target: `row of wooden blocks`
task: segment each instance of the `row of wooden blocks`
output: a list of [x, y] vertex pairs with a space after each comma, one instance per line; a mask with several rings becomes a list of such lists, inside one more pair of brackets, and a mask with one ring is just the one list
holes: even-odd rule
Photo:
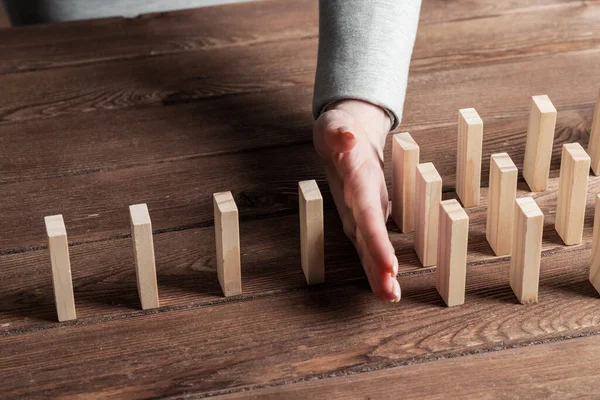
[[[213, 194], [214, 212], [217, 274], [224, 296], [234, 296], [242, 293], [238, 208], [230, 191]], [[323, 200], [316, 182], [312, 180], [299, 182], [300, 231], [301, 239], [301, 263], [308, 285], [324, 282], [324, 249]], [[152, 226], [147, 204], [129, 206], [137, 285], [142, 309], [158, 308], [159, 304]], [[65, 224], [61, 214], [44, 218], [49, 242], [56, 308], [59, 322], [76, 319], [76, 313], [72, 281], [68, 242]]]
[[[408, 132], [394, 134], [392, 156], [392, 216], [402, 233], [415, 231], [415, 250], [423, 266], [436, 266], [436, 286], [448, 307], [464, 303], [466, 280], [466, 263], [469, 217], [457, 200], [442, 201], [442, 179], [432, 163], [419, 164], [419, 147]], [[516, 199], [518, 172], [517, 168], [507, 153], [491, 154], [490, 163], [486, 237], [496, 256], [511, 256], [510, 285], [521, 303], [537, 302], [544, 216], [532, 197]], [[599, 92], [587, 153], [579, 143], [564, 144], [562, 150], [555, 228], [566, 245], [574, 245], [582, 241], [590, 164], [595, 174], [600, 173], [600, 96]], [[557, 111], [548, 97], [544, 95], [532, 97], [523, 168], [523, 175], [532, 192], [547, 190]], [[459, 110], [456, 179], [456, 193], [464, 207], [479, 206], [483, 133], [483, 122], [474, 108]], [[594, 228], [593, 261], [590, 270], [590, 281], [600, 293], [600, 248], [597, 244], [600, 227], [600, 195], [598, 195]]]

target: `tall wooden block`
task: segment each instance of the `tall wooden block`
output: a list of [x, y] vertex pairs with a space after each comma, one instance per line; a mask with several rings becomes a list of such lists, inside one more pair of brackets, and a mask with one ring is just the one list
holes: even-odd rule
[[215, 226], [215, 235], [217, 262], [217, 268], [218, 278], [223, 292], [226, 297], [242, 294], [240, 247], [238, 210], [231, 192], [222, 192], [213, 194]]
[[592, 124], [589, 140], [588, 148], [588, 152], [591, 158], [591, 167], [595, 175], [600, 175], [600, 91], [599, 91], [596, 103], [595, 111]]
[[448, 307], [464, 304], [466, 282], [466, 268], [469, 220], [468, 216], [457, 200], [447, 200], [440, 203], [439, 228], [437, 260], [436, 281], [436, 288]]
[[49, 244], [55, 300], [58, 319], [60, 322], [64, 321], [76, 319], [76, 315], [71, 272], [67, 234], [62, 215], [44, 217]]
[[589, 273], [589, 279], [592, 284], [596, 290], [600, 293], [600, 194], [596, 195], [595, 211], [593, 231], [592, 254], [592, 260]]
[[521, 304], [537, 302], [539, 281], [540, 265], [543, 227], [544, 223], [544, 216], [533, 198], [528, 197], [516, 199], [514, 205], [515, 209], [514, 214], [514, 228], [513, 245], [510, 269], [510, 286]]
[[323, 211], [323, 198], [315, 180], [299, 182], [298, 188], [299, 196], [300, 229], [301, 243], [301, 264], [306, 280], [308, 284], [315, 284], [324, 282], [324, 234]]
[[459, 110], [457, 153], [456, 184], [456, 192], [464, 207], [478, 206], [480, 199], [481, 164], [482, 156], [483, 128], [483, 122], [474, 108], [468, 108]]
[[437, 264], [437, 252], [438, 230], [440, 203], [442, 199], [442, 179], [435, 167], [431, 162], [418, 165], [416, 173], [415, 210], [415, 250], [423, 266], [431, 266]]
[[523, 170], [523, 175], [531, 190], [535, 192], [547, 190], [548, 182], [557, 112], [547, 95], [541, 95], [532, 97], [525, 151]]
[[399, 228], [403, 233], [413, 232], [415, 220], [414, 212], [416, 168], [419, 162], [419, 147], [408, 132], [395, 134], [392, 141], [392, 217]]
[[587, 195], [589, 170], [590, 168], [590, 157], [581, 146], [578, 142], [563, 145], [562, 152], [557, 203], [555, 226], [556, 230], [566, 245], [572, 245], [581, 243], [582, 239]]
[[513, 221], [514, 203], [516, 196], [517, 188], [518, 170], [508, 154], [506, 153], [499, 153], [491, 155], [490, 166], [486, 232], [486, 237], [492, 249], [497, 256], [503, 256], [511, 254], [513, 230]]
[[152, 227], [148, 209], [146, 204], [138, 204], [129, 207], [130, 213], [130, 221], [133, 243], [136, 274], [138, 291], [142, 308], [147, 309], [155, 308], [159, 307], [159, 301], [154, 249]]

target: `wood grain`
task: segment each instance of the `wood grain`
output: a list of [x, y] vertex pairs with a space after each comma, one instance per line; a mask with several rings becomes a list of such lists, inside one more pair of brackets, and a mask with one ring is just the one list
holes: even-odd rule
[[[236, 399], [259, 400], [284, 399], [292, 400], [315, 399], [343, 400], [350, 399], [422, 399], [471, 398], [476, 399], [535, 398], [594, 399], [596, 395], [595, 388], [600, 375], [596, 367], [600, 351], [600, 337], [592, 336], [559, 342], [544, 343], [540, 345], [410, 365], [359, 374], [354, 374], [282, 386], [240, 392], [216, 397], [219, 400], [232, 400]], [[430, 381], [435, 376], [435, 385]]]

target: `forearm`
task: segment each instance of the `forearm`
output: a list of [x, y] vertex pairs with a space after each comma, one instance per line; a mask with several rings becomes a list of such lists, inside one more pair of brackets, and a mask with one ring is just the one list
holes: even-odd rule
[[394, 127], [401, 121], [408, 75], [409, 65], [417, 29], [421, 0], [320, 0], [320, 24], [318, 62], [313, 103], [313, 114], [317, 118], [327, 106], [343, 99], [359, 99], [379, 106], [391, 112]]

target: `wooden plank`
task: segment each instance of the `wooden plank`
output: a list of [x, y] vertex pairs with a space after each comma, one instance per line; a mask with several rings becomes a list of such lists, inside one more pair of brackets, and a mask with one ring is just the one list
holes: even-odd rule
[[488, 201], [488, 206], [486, 226], [486, 237], [492, 249], [497, 256], [505, 256], [511, 254], [513, 230], [514, 203], [517, 190], [518, 170], [510, 157], [507, 153], [491, 154], [490, 163]]
[[[219, 400], [233, 400], [237, 399], [260, 400], [280, 399], [297, 400], [323, 398], [325, 393], [328, 400], [344, 400], [349, 398], [380, 399], [439, 399], [448, 398], [451, 387], [452, 397], [488, 399], [515, 398], [544, 398], [559, 394], [561, 398], [572, 399], [593, 398], [597, 381], [600, 377], [597, 367], [597, 360], [600, 355], [600, 340], [598, 336], [586, 337], [519, 348], [409, 365], [369, 372], [341, 376], [241, 392], [215, 397]], [[435, 385], [430, 381], [435, 375]]]
[[392, 209], [391, 214], [393, 219], [399, 228], [403, 233], [409, 233], [414, 231], [415, 217], [414, 213], [416, 168], [419, 163], [419, 146], [408, 132], [394, 134], [392, 144]]
[[439, 228], [436, 276], [436, 289], [441, 296], [448, 307], [464, 304], [466, 280], [467, 248], [469, 229], [469, 218], [464, 210], [456, 200], [445, 200], [440, 203], [438, 230]]
[[213, 194], [215, 223], [214, 221], [217, 270], [218, 279], [225, 297], [240, 295], [242, 292], [240, 250], [240, 244], [239, 221], [238, 210], [231, 192], [222, 192]]
[[508, 259], [495, 264], [474, 266], [469, 270], [468, 302], [457, 308], [446, 309], [435, 290], [434, 273], [423, 273], [400, 276], [403, 292], [402, 307], [381, 303], [372, 295], [365, 280], [258, 297], [251, 301], [222, 302], [213, 306], [189, 306], [157, 313], [140, 312], [133, 318], [122, 317], [0, 337], [0, 356], [4, 395], [8, 397], [62, 396], [84, 394], [92, 398], [127, 392], [128, 397], [152, 397], [214, 394], [260, 385], [270, 385], [322, 376], [378, 369], [388, 366], [467, 354], [499, 347], [523, 346], [532, 343], [600, 332], [600, 311], [594, 290], [587, 282], [590, 246], [586, 250], [569, 248], [561, 252], [548, 252], [543, 258], [544, 267], [540, 279], [540, 302], [525, 308], [515, 301], [506, 279]]
[[587, 150], [591, 158], [591, 167], [595, 175], [600, 175], [600, 91], [599, 89], [596, 105], [595, 111], [589, 137], [589, 142]]
[[439, 222], [439, 205], [442, 199], [442, 179], [432, 163], [422, 163], [417, 166], [416, 173], [415, 204], [415, 242], [414, 247], [417, 255], [420, 261], [423, 266], [431, 266], [437, 263], [438, 224]]
[[152, 226], [147, 204], [138, 204], [129, 207], [130, 213], [130, 221], [132, 233], [137, 286], [142, 309], [149, 309], [159, 307], [159, 300], [156, 274], [155, 257]]
[[585, 209], [588, 187], [588, 178], [590, 166], [590, 157], [578, 142], [563, 145], [557, 203], [556, 210], [556, 219], [555, 228], [565, 244], [570, 245], [577, 244], [582, 241], [582, 235], [585, 216]]
[[472, 207], [478, 205], [480, 200], [481, 166], [483, 135], [483, 122], [474, 108], [460, 109], [459, 112], [457, 150], [456, 185], [456, 192], [464, 207]]
[[315, 180], [298, 182], [300, 233], [301, 259], [301, 265], [308, 285], [321, 283], [325, 281], [324, 249], [323, 199], [316, 181]]
[[51, 216], [45, 217], [45, 222], [49, 245], [49, 249], [52, 271], [52, 279], [54, 291], [54, 296], [58, 321], [66, 321], [76, 319], [76, 314], [73, 291], [67, 234], [62, 215]]
[[514, 228], [512, 249], [513, 249], [510, 268], [510, 285], [521, 305], [538, 301], [538, 293], [542, 240], [543, 229], [544, 225], [544, 215], [537, 205], [534, 199], [530, 197], [527, 197], [514, 200]]
[[557, 115], [557, 111], [547, 95], [532, 96], [532, 99], [525, 151], [525, 157], [523, 165], [523, 175], [530, 187], [532, 191], [542, 191], [547, 188], [550, 169], [555, 127]]

